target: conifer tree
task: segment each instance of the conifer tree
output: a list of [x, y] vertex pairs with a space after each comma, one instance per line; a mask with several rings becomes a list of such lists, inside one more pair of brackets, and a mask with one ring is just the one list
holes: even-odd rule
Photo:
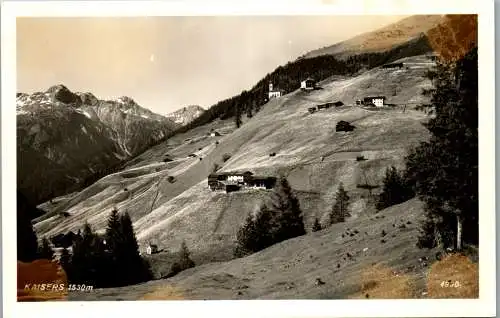
[[378, 201], [376, 205], [377, 210], [381, 210], [393, 205], [401, 203], [410, 199], [413, 194], [411, 190], [408, 186], [405, 180], [403, 175], [393, 166], [386, 169], [386, 173], [383, 182], [383, 190], [379, 197]]
[[348, 207], [350, 198], [344, 188], [343, 184], [340, 182], [336, 196], [336, 200], [334, 205], [330, 214], [330, 224], [336, 224], [334, 223], [344, 222], [346, 217], [349, 217], [350, 215]]
[[423, 225], [419, 245], [426, 247], [435, 247], [438, 241], [444, 247], [453, 246], [460, 251], [463, 242], [478, 245], [478, 117], [477, 46], [456, 63], [444, 62], [438, 63], [435, 71], [428, 73], [434, 84], [434, 89], [430, 90], [431, 106], [435, 116], [425, 125], [431, 134], [430, 141], [421, 143], [407, 158], [407, 173], [411, 178], [417, 194], [425, 203], [427, 219]]
[[244, 224], [239, 230], [237, 234], [237, 240], [238, 244], [235, 252], [235, 256], [240, 257], [263, 249], [273, 244], [273, 239], [272, 235], [274, 223], [272, 211], [263, 203], [259, 208], [255, 215], [250, 214], [248, 215]]
[[107, 249], [114, 255], [116, 255], [120, 253], [119, 249], [121, 245], [123, 239], [123, 235], [121, 229], [120, 217], [116, 208], [113, 208], [108, 219], [105, 235]]
[[71, 270], [71, 256], [67, 248], [63, 248], [61, 254], [59, 261], [59, 262], [61, 266], [65, 272], [68, 279], [69, 281], [72, 275]]
[[321, 226], [320, 222], [319, 222], [318, 218], [315, 218], [315, 220], [313, 224], [312, 231], [315, 232], [320, 231], [322, 229]]
[[183, 241], [181, 245], [180, 254], [180, 261], [181, 267], [185, 269], [190, 268], [195, 266], [195, 265], [194, 261], [190, 258], [190, 252], [185, 241]]
[[44, 237], [42, 240], [41, 244], [39, 247], [38, 252], [39, 258], [43, 259], [52, 260], [54, 257], [54, 253], [50, 245], [50, 243], [48, 239]]
[[236, 128], [240, 128], [241, 124], [242, 124], [241, 117], [242, 112], [241, 105], [238, 103], [236, 103], [234, 107], [235, 107], [235, 122]]
[[141, 282], [150, 279], [152, 275], [148, 263], [140, 256], [138, 243], [136, 238], [131, 219], [128, 213], [126, 212], [120, 216], [120, 224], [121, 232], [123, 236], [122, 241], [123, 246], [120, 250], [120, 254], [118, 257], [120, 263], [125, 262], [130, 265], [127, 270], [132, 270], [135, 275], [129, 275], [128, 284]]
[[271, 204], [270, 208], [273, 214], [272, 241], [275, 243], [295, 237], [303, 235], [306, 233], [303, 221], [303, 216], [298, 199], [295, 196], [286, 178], [282, 177], [278, 180], [278, 184], [273, 193]]
[[195, 266], [195, 265], [194, 261], [190, 258], [190, 253], [184, 240], [181, 244], [181, 247], [179, 253], [179, 257], [178, 261], [173, 264], [171, 268], [171, 274], [169, 275], [174, 275], [182, 271]]

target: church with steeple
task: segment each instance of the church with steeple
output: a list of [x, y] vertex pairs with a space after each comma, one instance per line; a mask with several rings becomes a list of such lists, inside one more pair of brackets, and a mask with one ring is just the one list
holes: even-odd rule
[[272, 82], [270, 82], [269, 85], [269, 90], [268, 94], [269, 100], [273, 98], [277, 98], [282, 96], [283, 94], [281, 90], [274, 88]]

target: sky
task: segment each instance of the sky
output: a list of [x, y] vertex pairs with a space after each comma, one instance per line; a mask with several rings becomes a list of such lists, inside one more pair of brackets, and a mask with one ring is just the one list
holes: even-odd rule
[[401, 16], [223, 16], [199, 17], [126, 17], [102, 18], [17, 18], [17, 92], [31, 93], [45, 90], [54, 85], [62, 84], [75, 92], [90, 92], [100, 99], [113, 99], [123, 96], [129, 96], [142, 106], [164, 115], [188, 105], [198, 105], [207, 108], [221, 100], [238, 94], [245, 89], [249, 89], [268, 73], [307, 52], [321, 47], [328, 46], [362, 33], [371, 31], [400, 20]]

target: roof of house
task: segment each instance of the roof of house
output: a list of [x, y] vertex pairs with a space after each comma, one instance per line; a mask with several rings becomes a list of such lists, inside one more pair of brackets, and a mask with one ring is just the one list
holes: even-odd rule
[[386, 99], [386, 97], [384, 96], [368, 96], [363, 98], [366, 100], [367, 99]]

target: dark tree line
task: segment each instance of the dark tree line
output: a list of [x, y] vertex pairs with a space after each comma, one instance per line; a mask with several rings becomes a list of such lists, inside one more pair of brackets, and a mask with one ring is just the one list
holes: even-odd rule
[[[60, 263], [67, 275], [69, 282], [78, 283], [100, 287], [124, 286], [150, 280], [152, 276], [148, 264], [139, 254], [138, 245], [130, 217], [127, 212], [120, 215], [116, 209], [111, 212], [109, 217], [106, 232], [103, 236], [96, 234], [92, 229], [89, 224], [85, 224], [83, 231], [79, 231], [74, 237], [71, 255], [65, 247], [60, 257]], [[33, 206], [22, 204], [18, 202], [17, 235], [17, 260], [25, 262], [29, 262], [39, 259], [53, 260], [54, 254], [48, 239], [43, 238], [38, 246], [37, 238], [28, 215]]]
[[119, 215], [115, 208], [110, 214], [105, 234], [101, 236], [95, 233], [92, 229], [89, 224], [85, 224], [81, 235], [77, 234], [72, 247], [72, 256], [66, 250], [61, 257], [61, 264], [66, 272], [70, 282], [81, 283], [98, 287], [105, 287], [124, 286], [139, 283], [152, 279], [152, 275], [148, 263], [140, 256], [137, 242], [130, 217], [126, 212]]

